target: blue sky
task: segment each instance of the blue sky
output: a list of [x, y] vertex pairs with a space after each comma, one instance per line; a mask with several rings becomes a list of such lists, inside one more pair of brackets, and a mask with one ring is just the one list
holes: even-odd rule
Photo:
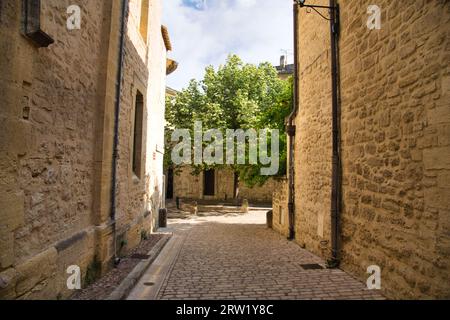
[[182, 3], [183, 7], [184, 6], [190, 7], [197, 10], [206, 10], [207, 6], [207, 1], [205, 0], [183, 0]]
[[179, 62], [179, 69], [168, 77], [168, 85], [179, 90], [186, 87], [191, 78], [201, 79], [206, 66], [212, 65], [216, 67], [224, 62], [228, 54], [234, 53], [239, 55], [245, 62], [257, 63], [268, 61], [277, 66], [282, 50], [289, 50], [288, 62], [292, 64], [292, 0], [164, 0], [163, 23], [168, 27], [173, 47], [170, 57]]

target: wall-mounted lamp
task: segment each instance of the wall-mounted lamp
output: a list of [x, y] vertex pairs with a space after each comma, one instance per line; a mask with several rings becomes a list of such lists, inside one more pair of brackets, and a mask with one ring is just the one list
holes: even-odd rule
[[306, 2], [306, 0], [295, 0], [296, 3], [301, 7], [318, 8], [335, 9], [338, 7], [336, 6], [329, 6], [313, 5], [309, 5], [305, 4]]
[[339, 16], [338, 15], [339, 7], [337, 4], [333, 4], [329, 6], [315, 5], [310, 5], [306, 4], [306, 0], [294, 0], [294, 2], [298, 4], [301, 8], [306, 7], [304, 8], [309, 8], [313, 10], [323, 18], [328, 21], [332, 19], [330, 18], [325, 17], [322, 13], [317, 10], [318, 9], [326, 9], [330, 10], [331, 15], [335, 17]]
[[23, 0], [22, 3], [23, 29], [24, 36], [31, 40], [35, 44], [39, 47], [47, 47], [55, 41], [40, 28], [40, 0]]

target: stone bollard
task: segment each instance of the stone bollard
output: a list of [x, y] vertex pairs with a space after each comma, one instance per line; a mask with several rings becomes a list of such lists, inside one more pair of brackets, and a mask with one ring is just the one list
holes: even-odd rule
[[242, 213], [248, 213], [249, 211], [249, 204], [247, 199], [244, 199], [242, 203], [241, 210]]
[[266, 222], [267, 228], [272, 229], [273, 227], [273, 210], [271, 210], [267, 212], [266, 217]]
[[198, 215], [198, 204], [195, 200], [192, 204], [191, 214], [192, 213], [194, 215]]

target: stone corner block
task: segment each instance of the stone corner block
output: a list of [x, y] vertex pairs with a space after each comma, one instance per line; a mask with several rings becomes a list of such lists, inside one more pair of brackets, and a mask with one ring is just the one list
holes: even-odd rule
[[16, 291], [18, 296], [22, 295], [26, 293], [31, 290], [40, 283], [45, 280], [54, 277], [57, 267], [57, 258], [58, 254], [56, 248], [52, 247], [51, 248], [35, 256], [21, 264], [16, 268], [18, 276], [16, 287]]

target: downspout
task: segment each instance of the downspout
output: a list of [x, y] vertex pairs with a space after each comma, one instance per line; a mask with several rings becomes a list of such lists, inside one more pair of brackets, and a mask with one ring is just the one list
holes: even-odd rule
[[120, 100], [121, 96], [123, 73], [124, 52], [126, 25], [126, 20], [128, 9], [128, 0], [122, 0], [121, 20], [120, 31], [119, 53], [118, 60], [118, 66], [116, 84], [115, 106], [114, 127], [113, 153], [112, 166], [112, 175], [111, 198], [111, 215], [110, 213], [113, 229], [114, 255], [114, 263], [118, 264], [120, 261], [117, 255], [117, 247], [116, 224], [116, 211], [117, 199], [116, 194], [117, 172], [118, 153], [119, 133]]
[[298, 93], [299, 83], [298, 56], [298, 15], [299, 11], [297, 3], [294, 2], [293, 9], [294, 56], [294, 77], [293, 100], [293, 104], [292, 111], [288, 119], [287, 133], [289, 137], [289, 153], [288, 196], [289, 229], [289, 233], [288, 240], [295, 240], [295, 174], [294, 158], [295, 144], [294, 146], [296, 132], [295, 119], [298, 113], [299, 101]]
[[331, 46], [331, 58], [332, 80], [332, 180], [331, 203], [331, 258], [328, 262], [328, 267], [335, 268], [339, 266], [340, 262], [339, 249], [340, 227], [341, 195], [341, 178], [340, 139], [340, 115], [339, 92], [338, 84], [339, 82], [338, 59], [339, 24], [339, 6], [335, 0], [330, 0], [330, 7], [335, 8], [334, 10], [330, 10]]

